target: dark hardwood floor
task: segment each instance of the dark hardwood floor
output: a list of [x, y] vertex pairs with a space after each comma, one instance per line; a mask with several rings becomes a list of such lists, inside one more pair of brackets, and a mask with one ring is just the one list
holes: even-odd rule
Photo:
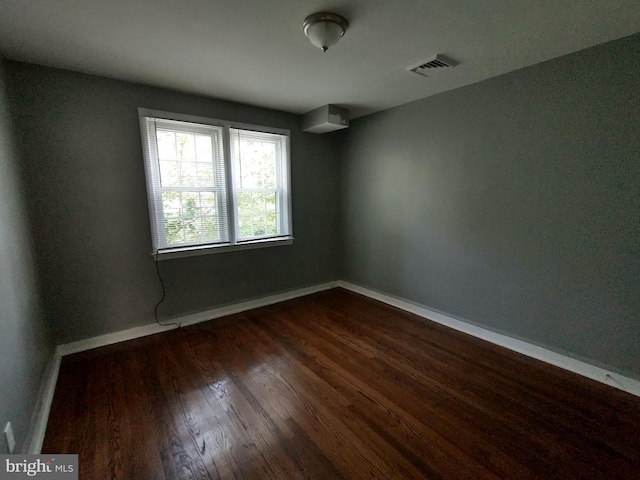
[[80, 479], [290, 479], [389, 478], [470, 479], [493, 478], [589, 479], [640, 478], [640, 399], [625, 393], [446, 328], [340, 288], [185, 328], [64, 357], [42, 453], [79, 453]]

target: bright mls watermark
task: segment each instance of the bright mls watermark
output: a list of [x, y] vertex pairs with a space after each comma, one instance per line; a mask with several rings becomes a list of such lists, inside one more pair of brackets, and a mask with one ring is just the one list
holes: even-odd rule
[[29, 479], [70, 480], [78, 480], [78, 455], [0, 455], [0, 480]]

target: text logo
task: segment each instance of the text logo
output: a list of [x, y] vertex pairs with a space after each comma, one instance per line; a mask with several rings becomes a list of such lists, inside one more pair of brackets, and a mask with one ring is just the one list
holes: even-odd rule
[[78, 455], [0, 455], [0, 480], [29, 479], [70, 480], [78, 480]]

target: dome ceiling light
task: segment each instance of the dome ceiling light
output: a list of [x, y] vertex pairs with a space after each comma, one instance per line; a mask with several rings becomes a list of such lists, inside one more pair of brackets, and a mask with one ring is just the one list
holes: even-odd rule
[[307, 17], [303, 23], [303, 29], [305, 34], [309, 39], [313, 45], [321, 49], [326, 52], [330, 46], [336, 44], [346, 31], [348, 26], [347, 20], [341, 16], [336, 14], [323, 12], [313, 14]]

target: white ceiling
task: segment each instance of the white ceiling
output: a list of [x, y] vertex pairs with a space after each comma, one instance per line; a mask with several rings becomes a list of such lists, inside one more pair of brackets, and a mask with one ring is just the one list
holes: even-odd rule
[[[331, 103], [349, 108], [354, 118], [475, 82], [640, 31], [640, 0], [627, 0], [226, 0], [0, 0], [0, 51], [10, 59], [63, 68], [298, 113]], [[351, 23], [344, 38], [325, 54], [311, 45], [301, 30], [305, 16], [320, 11], [340, 13]], [[428, 80], [405, 70], [437, 53], [445, 54], [461, 64]]]

